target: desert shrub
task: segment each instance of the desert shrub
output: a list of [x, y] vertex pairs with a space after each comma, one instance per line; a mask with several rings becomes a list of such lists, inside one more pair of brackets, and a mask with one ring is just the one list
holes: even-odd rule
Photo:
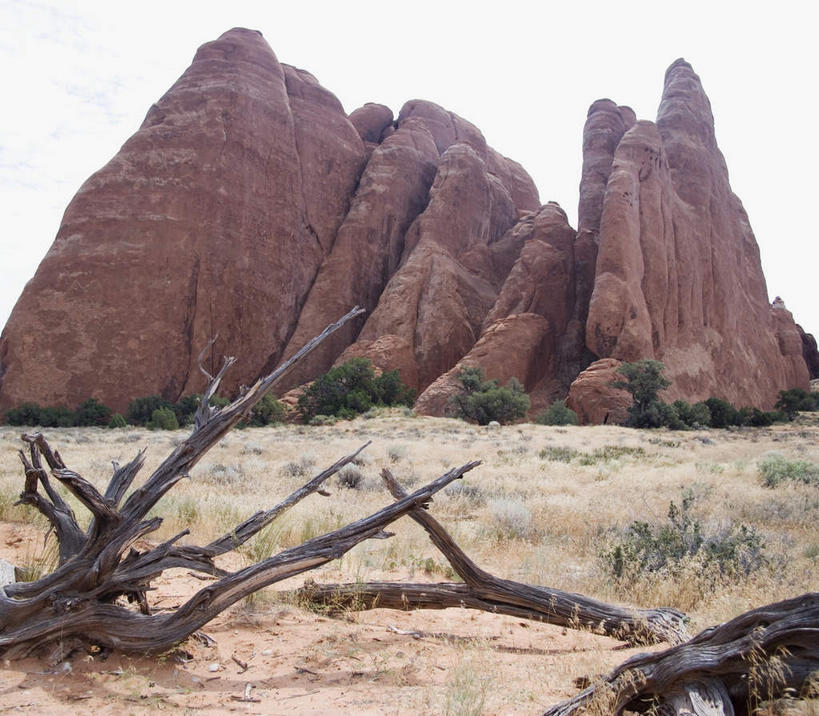
[[179, 426], [185, 426], [191, 424], [201, 401], [202, 395], [194, 393], [181, 397], [176, 403], [171, 406], [176, 416]]
[[45, 407], [40, 410], [40, 420], [39, 424], [44, 427], [70, 427], [75, 425], [76, 416], [74, 412], [64, 406], [55, 406], [51, 407]]
[[579, 455], [578, 451], [568, 447], [562, 446], [549, 446], [542, 449], [538, 454], [540, 458], [550, 461], [570, 463], [574, 457]]
[[179, 426], [175, 413], [170, 406], [158, 408], [154, 410], [149, 421], [146, 425], [149, 429], [173, 430], [177, 430]]
[[119, 413], [114, 413], [108, 423], [108, 427], [113, 429], [118, 428], [123, 428], [127, 427], [127, 422], [124, 416]]
[[766, 457], [758, 464], [758, 471], [763, 480], [764, 486], [772, 488], [785, 481], [791, 481], [806, 484], [819, 485], [819, 465], [801, 460], [788, 460], [778, 453]]
[[151, 420], [155, 411], [161, 409], [169, 409], [173, 413], [173, 405], [167, 400], [158, 395], [147, 396], [137, 397], [129, 403], [128, 413], [127, 418], [129, 423], [136, 425], [146, 426]]
[[711, 425], [711, 419], [710, 412], [707, 406], [704, 402], [699, 402], [692, 405], [683, 400], [676, 400], [671, 404], [676, 412], [678, 418], [686, 427], [693, 428], [707, 427]]
[[624, 362], [617, 369], [626, 379], [612, 382], [613, 387], [624, 389], [632, 395], [633, 402], [629, 409], [629, 425], [640, 428], [647, 427], [658, 427], [665, 424], [662, 419], [664, 410], [662, 406], [669, 407], [659, 401], [658, 395], [659, 391], [669, 387], [671, 382], [663, 376], [664, 365], [656, 360], [645, 359], [634, 362]]
[[578, 425], [578, 417], [576, 412], [567, 407], [563, 401], [557, 400], [546, 410], [541, 413], [536, 419], [536, 423], [544, 425]]
[[360, 468], [354, 464], [347, 464], [337, 473], [337, 482], [339, 486], [350, 489], [356, 489], [361, 486], [364, 479], [364, 474]]
[[111, 409], [94, 398], [90, 398], [79, 405], [75, 413], [75, 420], [74, 424], [78, 426], [105, 426], [109, 422], [112, 413]]
[[654, 525], [641, 521], [634, 521], [620, 540], [616, 542], [602, 555], [607, 571], [617, 578], [677, 569], [685, 559], [696, 557], [702, 559], [705, 564], [716, 566], [722, 574], [732, 576], [746, 575], [762, 566], [764, 543], [762, 537], [754, 529], [743, 524], [731, 526], [727, 529], [705, 534], [700, 522], [690, 514], [695, 497], [689, 494], [684, 497], [680, 506], [671, 501], [668, 511], [668, 522]]
[[708, 407], [711, 418], [711, 426], [715, 428], [725, 428], [731, 425], [741, 424], [741, 417], [736, 408], [726, 400], [714, 397], [710, 397], [705, 401], [705, 405]]
[[267, 394], [252, 408], [250, 416], [249, 425], [258, 427], [283, 422], [286, 410], [284, 405], [271, 394]]
[[7, 411], [5, 415], [5, 420], [7, 424], [14, 426], [34, 426], [41, 425], [41, 407], [38, 403], [32, 402], [24, 402], [18, 406]]
[[341, 365], [333, 368], [315, 380], [300, 397], [298, 404], [304, 418], [311, 423], [313, 418], [320, 415], [349, 419], [367, 411], [375, 405], [411, 405], [414, 398], [414, 392], [401, 383], [397, 371], [387, 371], [376, 377], [371, 361], [364, 358], [353, 358]]
[[532, 531], [531, 520], [532, 522], [531, 512], [521, 498], [499, 497], [488, 501], [488, 509], [500, 536], [507, 538], [516, 538], [523, 539], [529, 537]]
[[485, 381], [482, 368], [478, 366], [463, 368], [458, 376], [464, 391], [451, 397], [451, 404], [457, 417], [476, 422], [482, 426], [494, 421], [505, 424], [524, 417], [530, 405], [529, 396], [525, 393], [521, 384], [513, 377], [504, 388], [500, 386], [496, 380]]
[[780, 392], [775, 408], [785, 413], [788, 420], [792, 421], [796, 416], [799, 411], [815, 411], [819, 410], [819, 393], [811, 393], [799, 388], [795, 388]]

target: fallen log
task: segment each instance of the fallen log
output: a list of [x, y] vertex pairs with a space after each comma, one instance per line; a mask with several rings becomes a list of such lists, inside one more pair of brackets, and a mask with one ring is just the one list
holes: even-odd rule
[[795, 598], [751, 610], [725, 623], [706, 629], [687, 642], [657, 653], [637, 655], [620, 665], [601, 681], [585, 689], [574, 697], [547, 710], [543, 716], [566, 716], [589, 713], [621, 714], [626, 711], [705, 716], [710, 713], [743, 715], [752, 713], [760, 703], [789, 695], [805, 696], [804, 690], [819, 676], [819, 593], [810, 593]]
[[[683, 614], [671, 608], [649, 609], [631, 609], [608, 604], [581, 595], [550, 588], [530, 585], [496, 577], [478, 567], [458, 546], [438, 521], [426, 509], [416, 509], [409, 512], [410, 517], [422, 526], [464, 583], [413, 584], [382, 582], [318, 585], [311, 583], [294, 593], [295, 598], [340, 609], [360, 610], [380, 607], [404, 609], [442, 609], [450, 607], [463, 607], [539, 621], [571, 628], [586, 629], [634, 644], [648, 644], [661, 642], [680, 643], [687, 638]], [[407, 495], [390, 470], [385, 468], [381, 476], [394, 498], [403, 500]]]

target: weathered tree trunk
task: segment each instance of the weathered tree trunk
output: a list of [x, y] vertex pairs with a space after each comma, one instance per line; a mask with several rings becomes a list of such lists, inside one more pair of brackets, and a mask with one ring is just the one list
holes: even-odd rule
[[658, 653], [638, 655], [626, 661], [600, 682], [580, 692], [577, 696], [546, 711], [544, 716], [567, 716], [571, 714], [602, 713], [620, 714], [626, 711], [646, 711], [650, 709], [663, 714], [748, 714], [759, 702], [781, 697], [788, 690], [799, 696], [813, 674], [814, 680], [819, 670], [819, 593], [810, 593], [796, 598], [754, 609], [720, 625], [706, 629], [689, 641]]
[[[673, 609], [630, 609], [604, 603], [584, 596], [546, 587], [535, 586], [498, 578], [479, 568], [458, 546], [437, 520], [426, 509], [415, 509], [408, 514], [428, 532], [431, 540], [447, 559], [464, 584], [452, 583], [424, 584], [384, 583], [307, 585], [299, 594], [304, 599], [345, 608], [366, 609], [381, 607], [405, 609], [463, 607], [541, 621], [566, 627], [587, 629], [635, 644], [663, 642], [679, 643], [687, 639], [683, 614]], [[381, 475], [395, 499], [404, 499], [407, 495], [391, 472], [385, 468]]]
[[[104, 495], [89, 482], [69, 469], [41, 434], [23, 436], [29, 453], [19, 452], [25, 471], [25, 486], [19, 502], [32, 505], [49, 519], [59, 542], [59, 565], [54, 572], [34, 582], [8, 585], [0, 591], [0, 655], [17, 658], [40, 648], [56, 646], [57, 655], [83, 644], [145, 652], [161, 651], [183, 639], [236, 601], [263, 587], [336, 559], [364, 539], [387, 536], [382, 529], [410, 510], [428, 501], [433, 494], [480, 463], [472, 462], [451, 471], [406, 498], [362, 520], [312, 540], [235, 573], [225, 572], [214, 563], [215, 557], [239, 546], [295, 503], [319, 489], [324, 481], [356, 457], [360, 450], [335, 463], [275, 507], [252, 516], [229, 533], [203, 547], [177, 545], [188, 530], [143, 553], [132, 546], [161, 525], [160, 517], [147, 518], [148, 511], [266, 394], [285, 371], [332, 332], [361, 312], [355, 308], [276, 370], [223, 409], [214, 409], [207, 404], [233, 360], [227, 357], [220, 373], [211, 379], [198, 410], [192, 434], [167, 457], [146, 482], [120, 504], [144, 462], [144, 452], [123, 467], [116, 466]], [[147, 597], [151, 581], [171, 567], [183, 567], [221, 577], [172, 612], [152, 615]], [[93, 516], [88, 530], [82, 531], [73, 513], [51, 481], [46, 465], [55, 479], [71, 492]], [[121, 602], [122, 597], [138, 606], [138, 611]]]

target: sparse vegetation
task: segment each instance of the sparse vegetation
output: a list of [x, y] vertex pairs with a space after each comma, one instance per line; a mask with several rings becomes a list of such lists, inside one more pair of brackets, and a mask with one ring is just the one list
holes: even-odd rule
[[298, 405], [304, 419], [312, 424], [320, 416], [328, 416], [341, 419], [351, 419], [358, 415], [366, 412], [375, 406], [412, 405], [415, 396], [413, 391], [402, 384], [397, 371], [386, 371], [376, 377], [372, 362], [364, 358], [353, 358], [343, 364], [332, 368], [326, 373], [315, 380], [299, 398]]
[[502, 388], [496, 380], [485, 380], [483, 370], [480, 366], [470, 366], [462, 369], [458, 376], [464, 391], [452, 397], [451, 404], [457, 417], [483, 425], [496, 421], [501, 424], [508, 424], [524, 417], [530, 406], [529, 396], [525, 393], [521, 384], [514, 377]]
[[695, 497], [690, 493], [683, 497], [680, 507], [673, 500], [669, 505], [666, 523], [653, 524], [643, 521], [634, 521], [622, 536], [602, 555], [608, 570], [614, 577], [632, 579], [642, 574], [667, 570], [673, 574], [687, 560], [699, 557], [703, 566], [716, 565], [721, 574], [736, 577], [746, 576], [760, 567], [764, 562], [763, 550], [764, 542], [761, 536], [755, 529], [744, 524], [736, 525], [709, 533], [704, 530], [700, 521], [690, 513]]
[[[603, 426], [586, 429], [543, 428], [529, 423], [487, 431], [457, 420], [401, 418], [396, 411], [368, 420], [360, 419], [317, 430], [299, 425], [233, 433], [178, 485], [161, 515], [166, 521], [153, 540], [157, 544], [192, 526], [187, 542], [200, 543], [219, 536], [266, 504], [274, 503], [332, 459], [369, 438], [375, 442], [359, 468], [365, 477], [358, 490], [328, 484], [332, 496], [298, 506], [275, 527], [247, 545], [238, 567], [346, 523], [385, 503], [386, 493], [377, 472], [388, 466], [406, 486], [470, 455], [485, 463], [436, 497], [429, 508], [479, 566], [503, 577], [532, 584], [553, 585], [600, 599], [650, 607], [664, 604], [686, 611], [692, 618], [691, 632], [729, 619], [745, 609], [816, 589], [818, 490], [786, 476], [770, 490], [759, 469], [777, 450], [785, 463], [819, 464], [819, 426], [783, 422], [763, 431], [664, 434]], [[230, 659], [231, 638], [240, 639], [257, 650], [253, 668], [268, 668], [273, 675], [292, 674], [296, 665], [319, 671], [303, 654], [311, 649], [324, 659], [334, 629], [351, 650], [373, 643], [390, 664], [389, 686], [400, 684], [409, 711], [441, 712], [450, 690], [451, 710], [468, 700], [468, 681], [456, 685], [452, 667], [466, 654], [491, 661], [503, 688], [485, 690], [483, 711], [526, 713], [540, 709], [543, 679], [552, 674], [554, 694], [573, 695], [572, 677], [582, 673], [606, 673], [625, 657], [590, 633], [562, 636], [557, 628], [471, 612], [382, 612], [352, 621], [313, 622], [314, 615], [287, 604], [271, 589], [265, 596], [264, 609], [251, 614], [242, 607], [222, 623], [207, 629]], [[406, 520], [395, 523], [394, 538], [370, 541], [316, 575], [316, 581], [401, 580], [414, 573], [422, 582], [454, 579], [424, 533]], [[721, 561], [734, 567], [721, 571], [720, 556], [702, 549], [654, 571], [636, 571], [639, 560], [625, 561], [624, 576], [633, 568], [635, 579], [616, 578], [600, 554], [602, 542], [624, 543], [632, 522], [645, 522], [655, 540], [671, 522], [667, 514], [671, 500], [681, 510], [681, 487], [686, 484], [696, 496], [686, 513], [704, 539], [719, 538], [726, 546]], [[92, 428], [52, 428], [46, 434], [76, 470], [85, 476], [110, 475], [110, 457], [124, 463], [142, 446], [148, 446], [146, 472], [151, 472], [180, 435], [130, 426], [114, 431]], [[19, 493], [18, 429], [0, 426], [0, 505], [8, 531], [19, 530], [33, 546], [42, 544], [40, 536], [28, 540], [31, 510], [13, 505]], [[418, 640], [385, 632], [385, 625], [475, 638], [465, 653], [463, 643], [435, 637]], [[182, 646], [196, 657], [186, 671], [206, 681], [212, 650], [193, 642]], [[730, 555], [751, 553], [753, 535], [764, 539], [762, 566], [747, 573]], [[366, 673], [343, 682], [353, 691], [372, 678], [367, 664], [352, 658], [336, 662], [342, 671]], [[428, 665], [429, 648], [443, 669], [429, 669], [433, 676], [419, 685], [405, 664]], [[559, 653], [544, 656], [498, 655], [498, 648], [542, 649], [549, 640]], [[184, 594], [186, 575], [180, 569], [157, 594]], [[23, 565], [27, 549], [5, 543], [3, 556]], [[109, 660], [88, 668], [116, 670]], [[294, 688], [310, 679], [309, 673], [294, 681]], [[248, 662], [250, 647], [236, 656]], [[519, 509], [498, 509], [504, 502]]]
[[578, 425], [578, 417], [576, 412], [567, 407], [563, 401], [557, 400], [546, 410], [539, 415], [535, 422], [544, 425]]
[[819, 465], [803, 460], [788, 460], [779, 454], [773, 454], [764, 458], [758, 465], [759, 472], [765, 486], [771, 488], [775, 487], [786, 481], [819, 486]]

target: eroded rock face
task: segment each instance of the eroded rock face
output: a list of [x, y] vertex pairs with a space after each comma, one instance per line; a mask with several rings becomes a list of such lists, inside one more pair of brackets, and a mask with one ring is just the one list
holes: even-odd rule
[[599, 227], [599, 249], [586, 329], [587, 346], [595, 355], [629, 361], [650, 357], [662, 361], [672, 382], [668, 397], [700, 400], [714, 395], [738, 404], [770, 408], [785, 387], [807, 387], [807, 371], [803, 360], [795, 359], [797, 339], [791, 316], [771, 314], [756, 243], [745, 212], [730, 188], [724, 160], [716, 144], [710, 104], [694, 71], [681, 59], [669, 67], [657, 123], [639, 121], [627, 130], [617, 145], [606, 187]]
[[22, 295], [5, 328], [2, 339], [3, 373], [0, 409], [28, 400], [73, 406], [90, 395], [121, 411], [134, 396], [159, 394], [172, 399], [204, 387], [195, 359], [210, 338], [219, 335], [208, 363], [212, 371], [227, 353], [242, 357], [224, 386], [230, 392], [276, 363], [320, 265], [331, 246], [364, 163], [364, 146], [336, 99], [308, 74], [282, 65], [259, 33], [236, 28], [200, 48], [188, 70], [150, 110], [140, 129], [105, 167], [88, 179], [67, 208], [55, 242]]
[[797, 324], [796, 327], [798, 329], [802, 343], [802, 354], [809, 371], [811, 381], [819, 378], [819, 349], [817, 349], [817, 341], [813, 335], [805, 332], [801, 326]]
[[578, 231], [557, 204], [540, 205], [536, 187], [522, 166], [491, 149], [477, 126], [434, 103], [411, 99], [394, 118], [391, 108], [370, 102], [347, 116], [338, 100], [309, 73], [280, 63], [259, 33], [237, 28], [199, 49], [190, 68], [150, 110], [141, 128], [112, 160], [84, 184], [67, 209], [55, 242], [26, 288], [0, 337], [0, 412], [25, 401], [73, 406], [92, 396], [122, 412], [133, 397], [158, 393], [171, 400], [203, 388], [196, 357], [212, 336], [220, 336], [205, 366], [214, 373], [225, 353], [241, 357], [224, 385], [231, 394], [290, 354], [357, 303], [369, 313], [333, 336], [285, 379], [280, 388], [296, 387], [351, 356], [370, 357], [380, 370], [398, 369], [405, 383], [419, 390], [418, 410], [442, 415], [464, 365], [481, 365], [489, 378], [518, 378], [531, 394], [533, 415], [570, 390], [570, 403], [585, 423], [624, 420], [627, 395], [608, 386], [619, 360], [657, 358], [673, 381], [668, 397], [694, 401], [714, 395], [741, 405], [771, 407], [781, 389], [807, 386], [808, 370], [818, 372], [816, 349], [783, 305], [769, 306], [755, 241], [742, 206], [730, 189], [725, 165], [715, 141], [710, 105], [691, 66], [680, 60], [669, 68], [657, 123], [637, 121], [632, 110], [603, 99], [591, 105], [584, 130]]
[[604, 358], [593, 363], [578, 376], [571, 385], [566, 403], [568, 407], [576, 412], [581, 425], [596, 424], [625, 424], [628, 417], [628, 409], [633, 402], [631, 394], [624, 390], [612, 387], [612, 383], [624, 379], [617, 369], [621, 362], [610, 358]]

